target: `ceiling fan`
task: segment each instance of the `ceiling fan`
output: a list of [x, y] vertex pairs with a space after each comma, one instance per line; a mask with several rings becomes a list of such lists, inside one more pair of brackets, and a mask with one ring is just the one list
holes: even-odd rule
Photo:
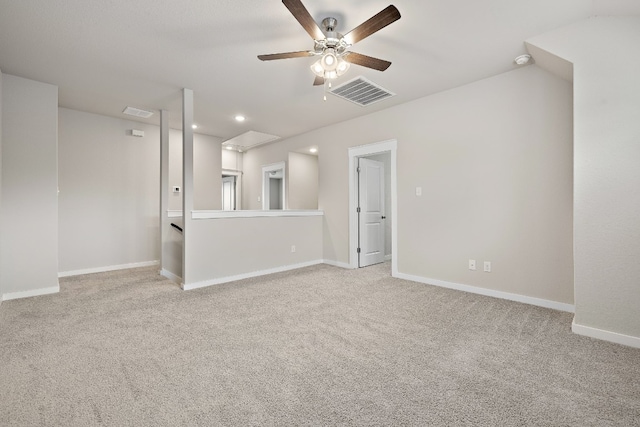
[[355, 64], [380, 71], [384, 71], [390, 66], [391, 62], [350, 51], [348, 50], [352, 45], [373, 34], [381, 29], [398, 20], [401, 16], [397, 8], [392, 4], [343, 36], [336, 31], [337, 20], [331, 17], [325, 18], [321, 23], [323, 30], [319, 27], [300, 0], [282, 0], [283, 3], [312, 38], [314, 42], [314, 48], [310, 50], [262, 55], [258, 55], [259, 59], [263, 61], [304, 57], [321, 56], [311, 67], [316, 77], [313, 85], [323, 85], [326, 80], [334, 79], [346, 72], [351, 64]]

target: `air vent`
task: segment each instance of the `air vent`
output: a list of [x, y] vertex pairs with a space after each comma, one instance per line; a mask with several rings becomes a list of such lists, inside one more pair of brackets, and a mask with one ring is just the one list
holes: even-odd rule
[[367, 106], [395, 95], [387, 90], [362, 77], [358, 77], [354, 79], [331, 89], [330, 93], [359, 105], [362, 106]]
[[123, 113], [129, 115], [142, 118], [147, 118], [151, 117], [154, 113], [150, 111], [140, 109], [132, 107], [126, 107], [123, 111]]

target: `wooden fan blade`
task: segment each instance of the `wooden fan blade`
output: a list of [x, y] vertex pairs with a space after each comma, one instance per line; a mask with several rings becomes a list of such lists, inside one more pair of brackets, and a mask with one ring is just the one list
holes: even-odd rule
[[325, 79], [323, 77], [317, 76], [316, 76], [313, 84], [314, 86], [323, 85], [324, 85]]
[[314, 40], [321, 40], [326, 37], [300, 0], [282, 0], [283, 3], [289, 10], [296, 19]]
[[314, 56], [314, 52], [310, 51], [299, 51], [295, 52], [280, 53], [272, 54], [258, 55], [258, 59], [263, 61], [283, 59], [294, 58]]
[[392, 23], [398, 20], [401, 16], [398, 10], [395, 6], [391, 5], [386, 8], [345, 35], [343, 38], [347, 43], [352, 45], [361, 40], [369, 36]]
[[353, 52], [347, 52], [343, 57], [344, 60], [350, 63], [360, 65], [369, 68], [381, 71], [385, 71], [391, 64], [391, 62], [384, 60]]

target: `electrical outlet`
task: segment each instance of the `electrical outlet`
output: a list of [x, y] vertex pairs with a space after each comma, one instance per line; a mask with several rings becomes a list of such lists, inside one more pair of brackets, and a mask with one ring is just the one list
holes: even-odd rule
[[491, 272], [491, 262], [489, 261], [485, 261], [484, 264], [484, 272]]
[[416, 196], [422, 196], [422, 187], [417, 187], [416, 186], [415, 191]]
[[476, 261], [471, 259], [469, 259], [469, 270], [475, 271], [476, 269]]
[[293, 245], [291, 247], [291, 252], [294, 253], [296, 252], [296, 247], [297, 246]]

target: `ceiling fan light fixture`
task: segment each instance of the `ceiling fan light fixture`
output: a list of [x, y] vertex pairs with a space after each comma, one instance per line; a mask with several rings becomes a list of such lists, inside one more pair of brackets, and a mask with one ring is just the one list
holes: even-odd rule
[[338, 56], [332, 51], [327, 53], [310, 67], [314, 74], [327, 80], [334, 79], [344, 74], [350, 68], [350, 64], [341, 57]]
[[310, 67], [314, 74], [315, 74], [320, 77], [324, 77], [324, 68], [322, 67], [321, 60], [318, 60]]
[[341, 58], [339, 58], [339, 60], [338, 65], [336, 69], [338, 76], [340, 76], [346, 72], [350, 68], [350, 64], [348, 62]]
[[325, 67], [329, 69], [334, 67], [337, 62], [337, 60], [334, 54], [330, 53], [327, 53], [323, 58], [323, 60]]
[[321, 65], [325, 71], [332, 71], [336, 69], [338, 65], [338, 59], [333, 49], [326, 49], [326, 50], [322, 57], [320, 61]]
[[324, 73], [324, 77], [327, 81], [328, 80], [334, 79], [338, 77], [338, 73], [334, 70], [330, 70], [332, 71], [325, 71]]

